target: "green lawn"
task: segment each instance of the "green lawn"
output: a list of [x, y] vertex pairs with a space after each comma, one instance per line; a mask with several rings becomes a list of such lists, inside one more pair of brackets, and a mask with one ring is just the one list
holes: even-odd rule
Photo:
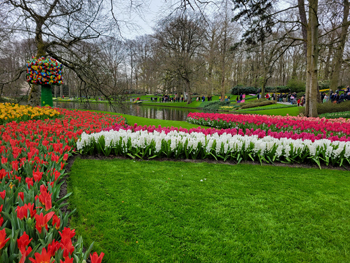
[[286, 116], [287, 114], [290, 116], [295, 116], [299, 115], [299, 107], [290, 107], [284, 108], [283, 107], [276, 109], [258, 110], [252, 110], [252, 108], [251, 108], [244, 110], [238, 110], [234, 112], [237, 113], [246, 113], [250, 114], [269, 115], [275, 115]]
[[273, 104], [259, 107], [243, 109], [244, 110], [248, 111], [249, 110], [262, 110], [278, 108], [289, 108], [298, 107], [295, 105], [287, 105], [281, 104], [275, 103], [277, 104]]
[[98, 252], [102, 251], [106, 254], [103, 262], [346, 262], [350, 262], [350, 244], [349, 240], [350, 228], [350, 178], [348, 172], [335, 170], [324, 170], [251, 165], [243, 164], [234, 166], [222, 164], [120, 160], [93, 160], [77, 159], [72, 167], [68, 183], [68, 191], [74, 192], [70, 199], [71, 208], [78, 208], [70, 223], [70, 227], [75, 228], [78, 235], [82, 235], [87, 244], [96, 240], [94, 248]]

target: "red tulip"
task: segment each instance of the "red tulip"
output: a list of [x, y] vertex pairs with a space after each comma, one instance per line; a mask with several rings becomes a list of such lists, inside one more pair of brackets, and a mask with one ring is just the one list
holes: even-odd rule
[[19, 192], [18, 195], [21, 199], [23, 202], [24, 200], [24, 193], [23, 192]]
[[1, 164], [4, 164], [8, 162], [8, 158], [5, 158], [3, 155], [1, 158]]
[[37, 172], [33, 171], [33, 177], [35, 182], [37, 182], [41, 180], [42, 178], [43, 172], [35, 171]]
[[6, 194], [6, 190], [2, 190], [4, 191], [0, 192], [0, 197], [3, 199], [5, 199]]
[[[35, 253], [35, 259], [31, 258], [28, 259], [33, 263], [50, 263], [51, 258], [51, 254], [48, 252], [47, 252], [45, 248], [43, 248], [41, 253]], [[51, 262], [52, 263], [55, 261]]]
[[19, 207], [16, 208], [17, 216], [21, 221], [22, 219], [27, 217], [27, 213], [28, 209], [26, 205], [25, 205], [21, 207], [17, 206]]
[[42, 213], [39, 215], [36, 214], [35, 216], [36, 222], [36, 228], [40, 234], [41, 232], [43, 227], [45, 227], [47, 231], [48, 229], [47, 223], [52, 217], [55, 213], [54, 212], [50, 212], [44, 216], [43, 217], [43, 213]]
[[102, 251], [99, 257], [96, 251], [95, 253], [94, 251], [93, 255], [90, 254], [91, 263], [101, 263], [102, 260], [104, 256], [104, 254]]
[[45, 204], [45, 209], [48, 210], [52, 208], [52, 204], [51, 195], [53, 194], [49, 194], [46, 187], [43, 184], [42, 186], [41, 184], [40, 189], [41, 194], [39, 196], [39, 200], [44, 206]]
[[60, 220], [58, 216], [56, 214], [55, 216], [54, 214], [52, 223], [54, 227], [58, 230], [60, 227]]
[[60, 263], [73, 263], [73, 258], [65, 257], [65, 259], [64, 257], [65, 261], [60, 260]]
[[53, 240], [48, 246], [47, 251], [50, 252], [51, 255], [54, 255], [56, 252], [57, 251], [60, 249], [60, 243], [57, 241]]
[[7, 238], [6, 240], [6, 233], [5, 229], [4, 229], [0, 231], [0, 250], [4, 247], [9, 240], [11, 238]]
[[33, 183], [33, 179], [28, 177], [27, 177], [25, 180], [27, 184], [29, 190], [31, 187], [31, 186], [35, 185]]
[[21, 256], [20, 263], [24, 263], [27, 256], [31, 253], [32, 249], [31, 247], [26, 248], [30, 243], [32, 239], [29, 239], [29, 236], [28, 236], [25, 231], [21, 237], [17, 239], [17, 244], [20, 251]]

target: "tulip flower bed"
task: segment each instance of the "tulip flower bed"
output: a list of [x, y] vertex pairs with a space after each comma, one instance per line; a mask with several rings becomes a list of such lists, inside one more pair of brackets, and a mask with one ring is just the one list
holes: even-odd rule
[[298, 138], [299, 139], [267, 136], [261, 136], [248, 134], [244, 134], [236, 129], [224, 130], [206, 129], [208, 130], [194, 129], [189, 131], [185, 129], [145, 127], [134, 125], [134, 127], [117, 125], [97, 133], [83, 133], [77, 143], [77, 149], [83, 154], [90, 154], [99, 153], [107, 156], [111, 154], [118, 155], [149, 159], [163, 157], [179, 159], [202, 159], [209, 158], [227, 160], [233, 160], [238, 162], [249, 160], [270, 163], [278, 162], [289, 163], [296, 163], [315, 162], [321, 169], [321, 163], [326, 165], [341, 166], [346, 163], [350, 165], [350, 140], [345, 141], [324, 139], [314, 139], [314, 141]]
[[20, 122], [18, 121], [37, 120], [41, 120], [58, 117], [60, 116], [60, 114], [57, 110], [47, 107], [43, 107], [43, 108], [27, 106], [15, 104], [7, 103], [3, 104], [0, 104], [0, 125], [13, 121]]
[[342, 119], [343, 118], [337, 119], [315, 118], [284, 116], [286, 117], [276, 116], [250, 115], [220, 114], [213, 113], [189, 113], [187, 121], [190, 123], [215, 127], [218, 128], [233, 128], [242, 129], [244, 133], [248, 129], [254, 129], [252, 130], [260, 129], [265, 131], [280, 132], [291, 132], [298, 134], [305, 132], [320, 136], [319, 138], [323, 138], [323, 139], [335, 136], [346, 138], [350, 137], [350, 120]]
[[[81, 238], [73, 239], [76, 231], [67, 227], [69, 216], [73, 213], [63, 214], [60, 209], [65, 206], [64, 201], [68, 198], [69, 194], [61, 198], [60, 191], [62, 184], [61, 180], [65, 173], [66, 161], [73, 152], [78, 136], [84, 132], [89, 133], [99, 132], [112, 123], [124, 124], [124, 118], [117, 116], [113, 116], [88, 112], [72, 111], [61, 109], [56, 111], [64, 117], [51, 120], [31, 120], [23, 122], [10, 122], [4, 125], [0, 125], [1, 136], [0, 145], [1, 160], [0, 175], [0, 262], [31, 262], [35, 263], [64, 262], [77, 263], [87, 259], [92, 247], [83, 252], [83, 242]], [[93, 263], [101, 262], [104, 253], [99, 256], [95, 253], [91, 257]]]

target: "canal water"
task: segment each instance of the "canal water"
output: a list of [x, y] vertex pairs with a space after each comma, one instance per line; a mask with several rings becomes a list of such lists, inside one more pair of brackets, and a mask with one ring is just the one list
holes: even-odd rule
[[60, 108], [77, 109], [84, 109], [104, 111], [114, 112], [124, 114], [154, 119], [168, 120], [181, 121], [186, 121], [187, 115], [191, 112], [203, 112], [202, 110], [183, 108], [179, 108], [156, 106], [142, 106], [142, 104], [127, 104], [125, 108], [115, 107], [117, 106], [112, 106], [107, 103], [91, 103], [87, 104], [78, 102], [54, 102], [52, 106]]

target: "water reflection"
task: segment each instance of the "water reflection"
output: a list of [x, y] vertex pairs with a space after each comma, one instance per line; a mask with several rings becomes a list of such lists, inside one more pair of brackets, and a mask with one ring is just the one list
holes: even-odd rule
[[139, 104], [128, 104], [125, 109], [120, 108], [115, 106], [111, 107], [108, 103], [92, 103], [88, 104], [76, 102], [54, 102], [54, 107], [74, 109], [88, 109], [93, 110], [106, 111], [120, 113], [143, 117], [154, 119], [170, 120], [181, 121], [185, 121], [189, 112], [202, 112], [202, 110], [191, 109], [185, 108], [178, 108], [155, 106], [143, 106]]

